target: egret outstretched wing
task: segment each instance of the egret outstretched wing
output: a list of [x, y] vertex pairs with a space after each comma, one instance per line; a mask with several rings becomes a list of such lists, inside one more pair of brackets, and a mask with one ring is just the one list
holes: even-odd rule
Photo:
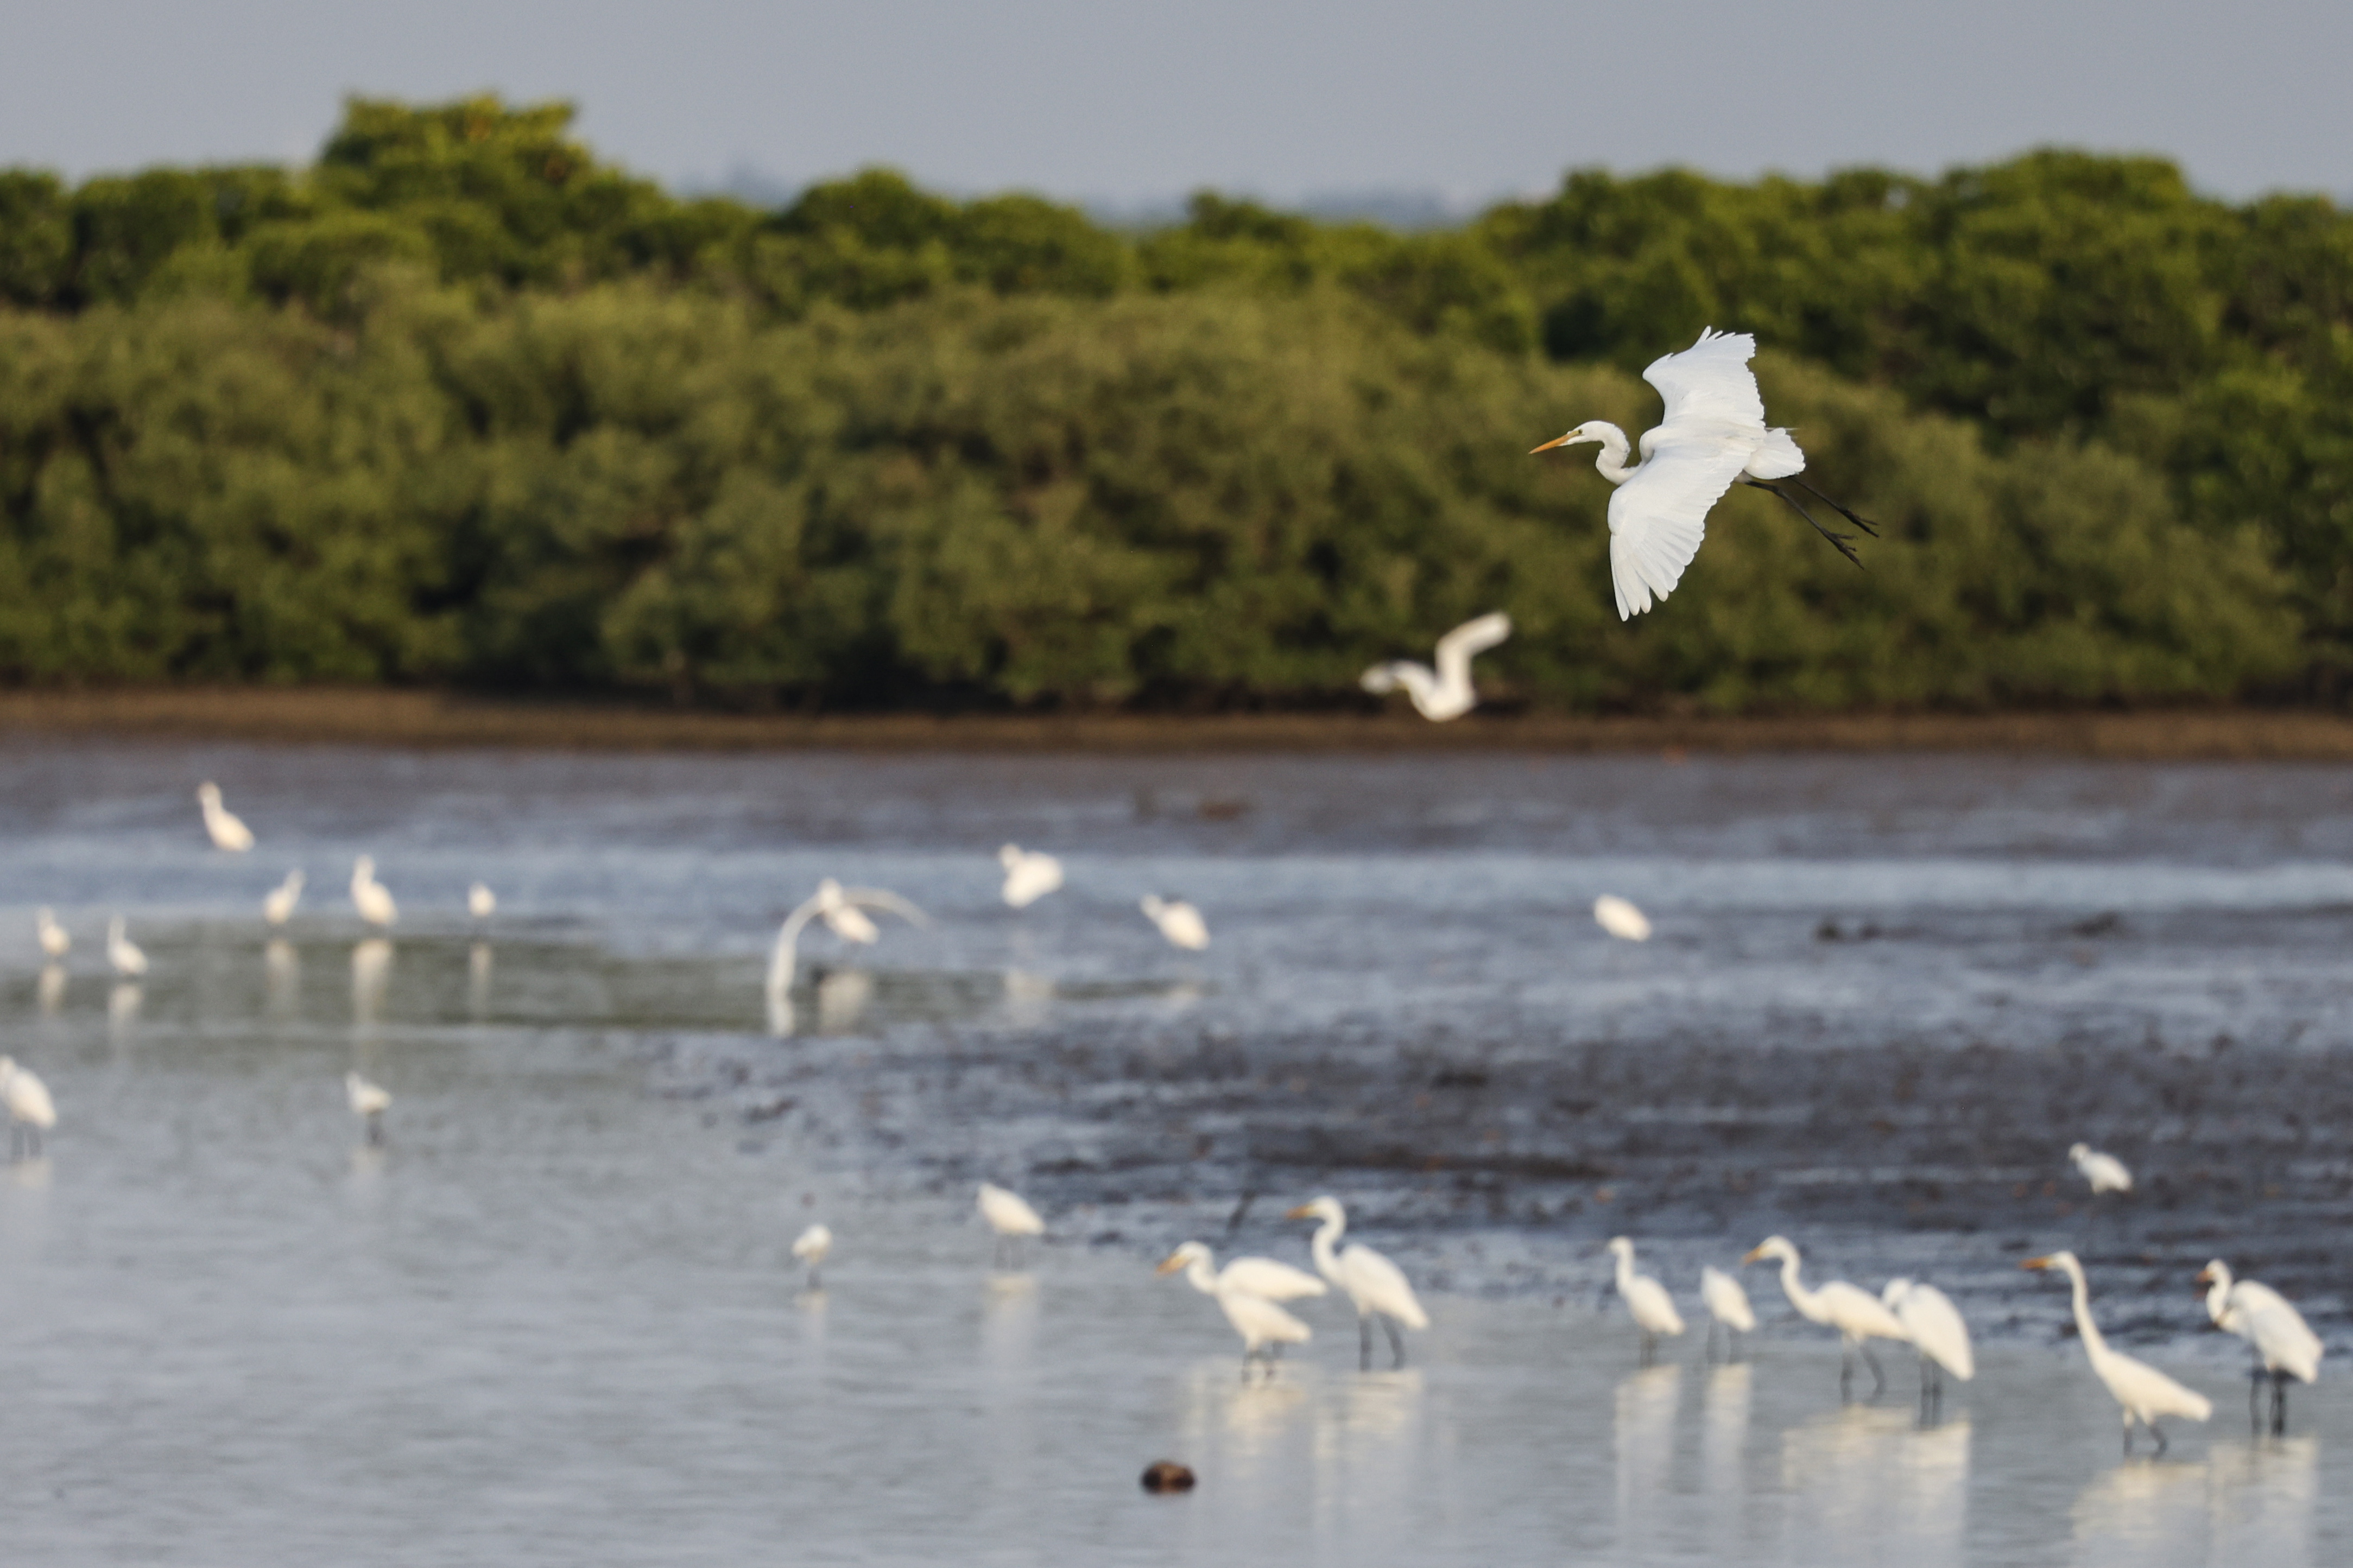
[[1484, 615], [1455, 627], [1439, 639], [1435, 653], [1436, 671], [1441, 682], [1469, 688], [1471, 661], [1478, 654], [1498, 646], [1510, 637], [1512, 627], [1508, 614], [1499, 611]]
[[1611, 496], [1609, 508], [1612, 582], [1621, 620], [1646, 611], [1671, 594], [1704, 541], [1705, 515], [1737, 479], [1756, 443], [1719, 424], [1679, 428], [1671, 422], [1644, 436], [1650, 456]]
[[884, 889], [862, 888], [845, 888], [841, 889], [844, 899], [853, 905], [892, 912], [919, 927], [927, 926], [931, 923], [928, 916], [911, 901]]
[[1756, 352], [1755, 337], [1747, 333], [1725, 333], [1704, 330], [1692, 348], [1660, 357], [1643, 372], [1643, 378], [1661, 392], [1665, 405], [1661, 428], [1646, 435], [1643, 445], [1647, 450], [1652, 436], [1662, 436], [1681, 424], [1719, 423], [1738, 426], [1755, 434], [1764, 427], [1764, 412], [1758, 385], [1748, 363]]

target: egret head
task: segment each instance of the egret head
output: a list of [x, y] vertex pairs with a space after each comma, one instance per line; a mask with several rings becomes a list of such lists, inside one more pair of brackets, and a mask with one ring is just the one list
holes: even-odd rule
[[1896, 1306], [1913, 1287], [1913, 1281], [1904, 1277], [1897, 1277], [1890, 1279], [1883, 1288], [1882, 1297], [1883, 1302], [1891, 1308]]
[[1798, 1248], [1785, 1237], [1777, 1235], [1768, 1237], [1745, 1256], [1742, 1260], [1744, 1265], [1766, 1259], [1794, 1261], [1799, 1259]]
[[2062, 1251], [2042, 1257], [2026, 1259], [2019, 1266], [2025, 1270], [2063, 1270], [2077, 1262], [2073, 1252]]
[[1186, 1268], [1198, 1260], [1207, 1266], [1212, 1262], [1213, 1255], [1206, 1245], [1198, 1241], [1187, 1241], [1180, 1246], [1155, 1268], [1158, 1275], [1167, 1275]]
[[1399, 681], [1391, 664], [1384, 663], [1367, 668], [1360, 678], [1360, 687], [1367, 692], [1377, 695], [1387, 694], [1396, 689]]
[[200, 784], [196, 793], [200, 801], [209, 805], [217, 805], [221, 797], [220, 791], [215, 783], [208, 781]]
[[1294, 1219], [1311, 1219], [1334, 1225], [1345, 1224], [1345, 1211], [1337, 1200], [1326, 1194], [1287, 1211], [1286, 1218]]
[[1613, 1255], [1630, 1261], [1634, 1250], [1633, 1245], [1629, 1237], [1620, 1236], [1609, 1239], [1605, 1245], [1605, 1250]]
[[1563, 435], [1531, 449], [1530, 456], [1586, 442], [1599, 442], [1604, 439], [1599, 427], [1595, 423], [1589, 422], [1572, 428]]
[[1017, 844], [1008, 843], [1000, 847], [997, 857], [1001, 865], [1009, 871], [1021, 862], [1022, 852]]
[[2218, 1258], [2210, 1261], [2196, 1277], [2196, 1282], [2202, 1285], [2218, 1285], [2227, 1291], [2233, 1282], [2232, 1271], [2224, 1261]]
[[2088, 1144], [2078, 1141], [2068, 1149], [2068, 1158], [2073, 1162], [2081, 1162], [2090, 1152]]
[[363, 854], [356, 858], [353, 874], [355, 881], [367, 882], [374, 879], [375, 866], [372, 857]]
[[846, 901], [842, 887], [836, 879], [828, 878], [822, 879], [818, 889], [817, 897], [820, 910], [830, 910], [840, 908]]

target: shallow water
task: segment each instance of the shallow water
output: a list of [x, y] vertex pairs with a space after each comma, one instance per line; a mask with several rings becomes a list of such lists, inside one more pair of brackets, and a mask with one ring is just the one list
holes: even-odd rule
[[[2189, 1276], [2219, 1252], [2291, 1289], [2334, 1343], [2347, 1299], [2333, 1248], [2353, 1186], [2342, 1068], [2353, 1046], [2353, 770], [1908, 759], [629, 758], [17, 742], [0, 771], [0, 1040], [50, 1083], [63, 1118], [44, 1158], [0, 1173], [0, 1453], [10, 1554], [44, 1562], [1264, 1562], [2286, 1563], [2343, 1560], [2352, 1445], [2330, 1376], [2297, 1395], [2287, 1438], [2250, 1437], [2234, 1342], [2205, 1331]], [[1763, 1269], [1747, 1279], [1767, 1321], [1746, 1363], [1708, 1366], [1693, 1333], [1643, 1371], [1593, 1248], [1622, 1227], [1697, 1319], [1696, 1269], [1786, 1229], [1825, 1277], [1925, 1273], [1959, 1299], [1980, 1335], [1981, 1375], [1919, 1426], [1901, 1352], [1880, 1401], [1841, 1404], [1836, 1350], [1788, 1317]], [[1187, 1236], [1304, 1260], [1283, 1206], [1328, 1189], [1422, 1282], [1434, 1321], [1403, 1373], [1358, 1373], [1345, 1316], [1310, 1302], [1317, 1336], [1271, 1384], [1244, 1384], [1214, 1305], [1149, 1265]], [[2084, 1252], [2111, 1335], [2216, 1397], [2164, 1462], [2118, 1462], [2115, 1411], [2061, 1330], [2064, 1292], [2014, 1263], [2059, 1245]], [[935, 918], [860, 952], [812, 936], [788, 1017], [770, 1016], [759, 985], [774, 922], [824, 874], [900, 889]], [[968, 1195], [984, 1174], [1038, 1198], [1052, 1234], [1023, 1271], [995, 1275]], [[993, 848], [1008, 837], [1064, 855], [1071, 888], [1019, 915], [996, 902]], [[2142, 1174], [2135, 1201], [2087, 1210], [2062, 1155], [2078, 1135], [2122, 1152]], [[363, 849], [404, 903], [396, 941], [364, 943], [340, 885]], [[1216, 936], [1198, 957], [1163, 946], [1132, 905], [1151, 889], [1195, 899]], [[205, 848], [189, 791], [215, 776], [263, 841], [242, 859]], [[395, 1090], [388, 1148], [361, 1146], [339, 1080], [354, 1064]], [[1635, 897], [1660, 928], [1641, 947], [1601, 938], [1586, 911], [1601, 890]], [[102, 973], [105, 912], [124, 910], [154, 966], [136, 987]], [[281, 947], [266, 948], [259, 896], [299, 863], [312, 889]], [[842, 1237], [821, 1294], [806, 1291], [785, 1249], [810, 1216]], [[78, 944], [53, 979], [29, 941], [33, 904], [56, 904]], [[1201, 1472], [1191, 1496], [1145, 1497], [1134, 1474], [1164, 1456]], [[500, 916], [478, 931], [459, 906], [476, 875], [500, 889]]]

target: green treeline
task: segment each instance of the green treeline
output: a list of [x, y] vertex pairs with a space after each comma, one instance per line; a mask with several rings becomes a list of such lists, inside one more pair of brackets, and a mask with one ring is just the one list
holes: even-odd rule
[[[476, 100], [427, 109], [356, 100], [313, 167], [159, 170], [69, 187], [39, 173], [0, 172], [0, 680], [417, 680], [830, 704], [1297, 704], [1345, 700], [1358, 671], [1486, 608], [1509, 608], [1520, 631], [1491, 661], [1494, 686], [1551, 707], [1955, 705], [2253, 696], [2337, 700], [2353, 668], [2353, 219], [2318, 198], [2230, 205], [2196, 196], [2166, 163], [2047, 152], [1929, 181], [1862, 170], [1811, 183], [1572, 174], [1549, 201], [1501, 205], [1455, 231], [1403, 235], [1201, 195], [1184, 223], [1130, 234], [1030, 195], [951, 202], [880, 171], [811, 189], [782, 211], [675, 195], [600, 163], [569, 135], [569, 110]], [[1644, 428], [1658, 410], [1639, 367], [1711, 324], [1756, 331], [1769, 411], [1798, 428], [1821, 484], [1888, 526], [1857, 574], [1763, 495], [1728, 497], [1683, 587], [1659, 613], [1619, 624], [1606, 579], [1605, 485], [1586, 459], [1530, 459], [1525, 448], [1587, 416]]]

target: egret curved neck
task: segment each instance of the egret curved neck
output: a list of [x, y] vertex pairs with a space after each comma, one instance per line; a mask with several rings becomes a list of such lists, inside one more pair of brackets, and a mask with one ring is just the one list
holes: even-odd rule
[[780, 928], [773, 952], [766, 984], [767, 994], [773, 998], [782, 996], [790, 987], [796, 973], [797, 940], [807, 923], [820, 913], [823, 906], [821, 898], [812, 898], [792, 910]]
[[1595, 465], [1598, 471], [1613, 484], [1623, 484], [1636, 470], [1626, 463], [1630, 448], [1629, 440], [1624, 432], [1613, 425], [1597, 421], [1588, 423], [1588, 428], [1599, 431], [1600, 447]]
[[1311, 1253], [1319, 1271], [1330, 1279], [1336, 1279], [1338, 1267], [1335, 1255], [1335, 1242], [1345, 1229], [1345, 1220], [1325, 1219], [1311, 1239]]
[[2087, 1283], [2079, 1265], [2068, 1269], [2072, 1286], [2073, 1310], [2080, 1337], [2084, 1344], [2088, 1354], [2094, 1359], [2105, 1357], [2108, 1352], [2104, 1338], [2093, 1317], [2089, 1302]]
[[1219, 1292], [1219, 1282], [1210, 1262], [1205, 1258], [1196, 1257], [1191, 1259], [1186, 1270], [1186, 1279], [1197, 1290], [1214, 1296]]
[[1635, 1275], [1630, 1250], [1621, 1250], [1617, 1253], [1615, 1278], [1616, 1286], [1621, 1297], [1627, 1294]]
[[2211, 1321], [2219, 1326], [2222, 1323], [2229, 1311], [2229, 1297], [2232, 1282], [2228, 1274], [2218, 1276], [2211, 1285], [2206, 1296], [2206, 1306]]
[[1800, 1276], [1801, 1266], [1799, 1257], [1785, 1252], [1780, 1258], [1781, 1283], [1788, 1298], [1809, 1320], [1817, 1317], [1818, 1304], [1816, 1294], [1803, 1284]]

